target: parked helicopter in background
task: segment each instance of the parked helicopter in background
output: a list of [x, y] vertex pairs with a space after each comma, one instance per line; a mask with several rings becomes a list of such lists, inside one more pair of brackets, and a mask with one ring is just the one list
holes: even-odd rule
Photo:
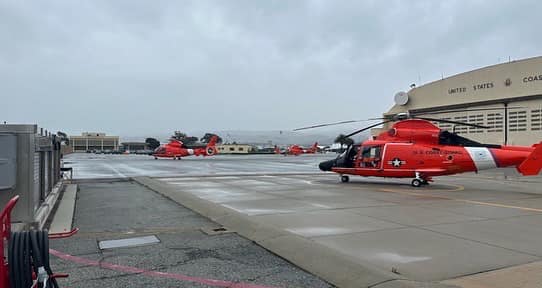
[[[542, 167], [542, 142], [529, 146], [512, 146], [480, 143], [439, 128], [431, 122], [441, 122], [480, 128], [490, 128], [484, 126], [468, 123], [419, 116], [403, 113], [386, 118], [382, 118], [384, 121], [356, 131], [345, 136], [349, 137], [389, 122], [395, 122], [390, 130], [381, 133], [373, 139], [365, 141], [360, 144], [349, 146], [346, 151], [335, 159], [321, 162], [318, 167], [323, 171], [330, 171], [340, 174], [342, 182], [349, 182], [349, 175], [398, 178], [412, 178], [411, 185], [415, 187], [419, 187], [433, 181], [432, 177], [504, 167], [515, 167], [523, 176], [538, 175]], [[354, 120], [294, 129], [301, 130], [358, 121]]]
[[162, 145], [155, 149], [154, 153], [152, 155], [155, 159], [162, 158], [171, 158], [181, 160], [182, 157], [191, 156], [191, 155], [200, 156], [211, 156], [217, 154], [216, 143], [218, 138], [216, 135], [211, 138], [209, 142], [205, 147], [197, 148], [186, 148], [183, 142], [175, 139], [171, 139], [169, 143]]
[[279, 147], [275, 145], [275, 154], [292, 155], [297, 156], [303, 154], [313, 154], [317, 152], [318, 150], [318, 144], [316, 141], [311, 147], [307, 148], [305, 148], [299, 145], [294, 145], [288, 146], [285, 150], [281, 151]]

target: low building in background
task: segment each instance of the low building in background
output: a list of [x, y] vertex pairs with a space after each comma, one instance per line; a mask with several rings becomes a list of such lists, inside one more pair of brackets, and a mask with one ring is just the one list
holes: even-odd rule
[[110, 150], [115, 151], [119, 150], [119, 136], [108, 136], [107, 137], [105, 133], [85, 132], [80, 136], [70, 136], [69, 139], [70, 144], [74, 152], [100, 151]]
[[120, 150], [124, 152], [130, 152], [143, 151], [147, 151], [150, 149], [147, 143], [145, 142], [122, 142], [121, 145]]
[[254, 151], [254, 147], [252, 145], [244, 144], [220, 144], [222, 145], [217, 145], [217, 149], [220, 154], [246, 154], [251, 153]]

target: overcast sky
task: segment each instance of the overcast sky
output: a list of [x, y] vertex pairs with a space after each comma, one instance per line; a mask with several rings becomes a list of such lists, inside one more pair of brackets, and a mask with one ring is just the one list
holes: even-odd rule
[[130, 135], [162, 134], [170, 131], [265, 130], [289, 129], [312, 124], [379, 116], [393, 105], [393, 95], [415, 83], [419, 85], [461, 72], [505, 61], [542, 55], [541, 19], [542, 1], [406, 1], [217, 1], [112, 1], [10, 1], [0, 0], [0, 120], [12, 123], [36, 123], [53, 131], [63, 130], [71, 134], [87, 131], [103, 131], [111, 134]]

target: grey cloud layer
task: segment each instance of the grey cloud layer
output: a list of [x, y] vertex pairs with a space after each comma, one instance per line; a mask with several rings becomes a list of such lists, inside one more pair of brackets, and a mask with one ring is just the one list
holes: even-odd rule
[[154, 1], [8, 1], [0, 0], [0, 78], [0, 119], [12, 122], [35, 122], [52, 129], [63, 129], [72, 133], [89, 130], [99, 130], [126, 135], [180, 130], [263, 129], [284, 129], [312, 123], [376, 116], [391, 107], [393, 94], [415, 82], [427, 82], [456, 73], [506, 60], [540, 55], [541, 39], [537, 24], [542, 5], [537, 1]]

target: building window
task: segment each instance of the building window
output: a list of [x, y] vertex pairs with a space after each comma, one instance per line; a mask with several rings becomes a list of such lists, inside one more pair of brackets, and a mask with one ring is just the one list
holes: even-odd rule
[[[464, 134], [468, 132], [468, 127], [463, 125], [456, 125], [455, 128], [455, 133], [460, 134]], [[464, 122], [466, 123], [468, 119], [467, 116], [456, 116], [455, 118], [454, 116], [454, 121], [460, 122]]]
[[[443, 122], [432, 122], [435, 124], [441, 129], [444, 130], [451, 130], [452, 126], [452, 124]], [[451, 118], [447, 117], [444, 117], [439, 119], [443, 120], [452, 120]]]
[[239, 151], [244, 151], [244, 148], [243, 147], [239, 147]]
[[490, 127], [487, 132], [502, 132], [503, 130], [503, 115], [500, 113], [489, 113], [487, 116], [487, 126]]
[[235, 148], [233, 147], [229, 147], [229, 151], [235, 151]]
[[[467, 118], [469, 118], [469, 124], [473, 124], [483, 126], [484, 124], [484, 116], [483, 114], [480, 114], [476, 115], [471, 115]], [[484, 132], [482, 128], [474, 127], [468, 127], [469, 133], [480, 133]]]
[[527, 115], [526, 111], [516, 111], [512, 112], [509, 112], [509, 123], [510, 121], [509, 130], [512, 131], [526, 131], [527, 121]]
[[531, 110], [531, 130], [535, 131], [542, 130], [542, 109]]

